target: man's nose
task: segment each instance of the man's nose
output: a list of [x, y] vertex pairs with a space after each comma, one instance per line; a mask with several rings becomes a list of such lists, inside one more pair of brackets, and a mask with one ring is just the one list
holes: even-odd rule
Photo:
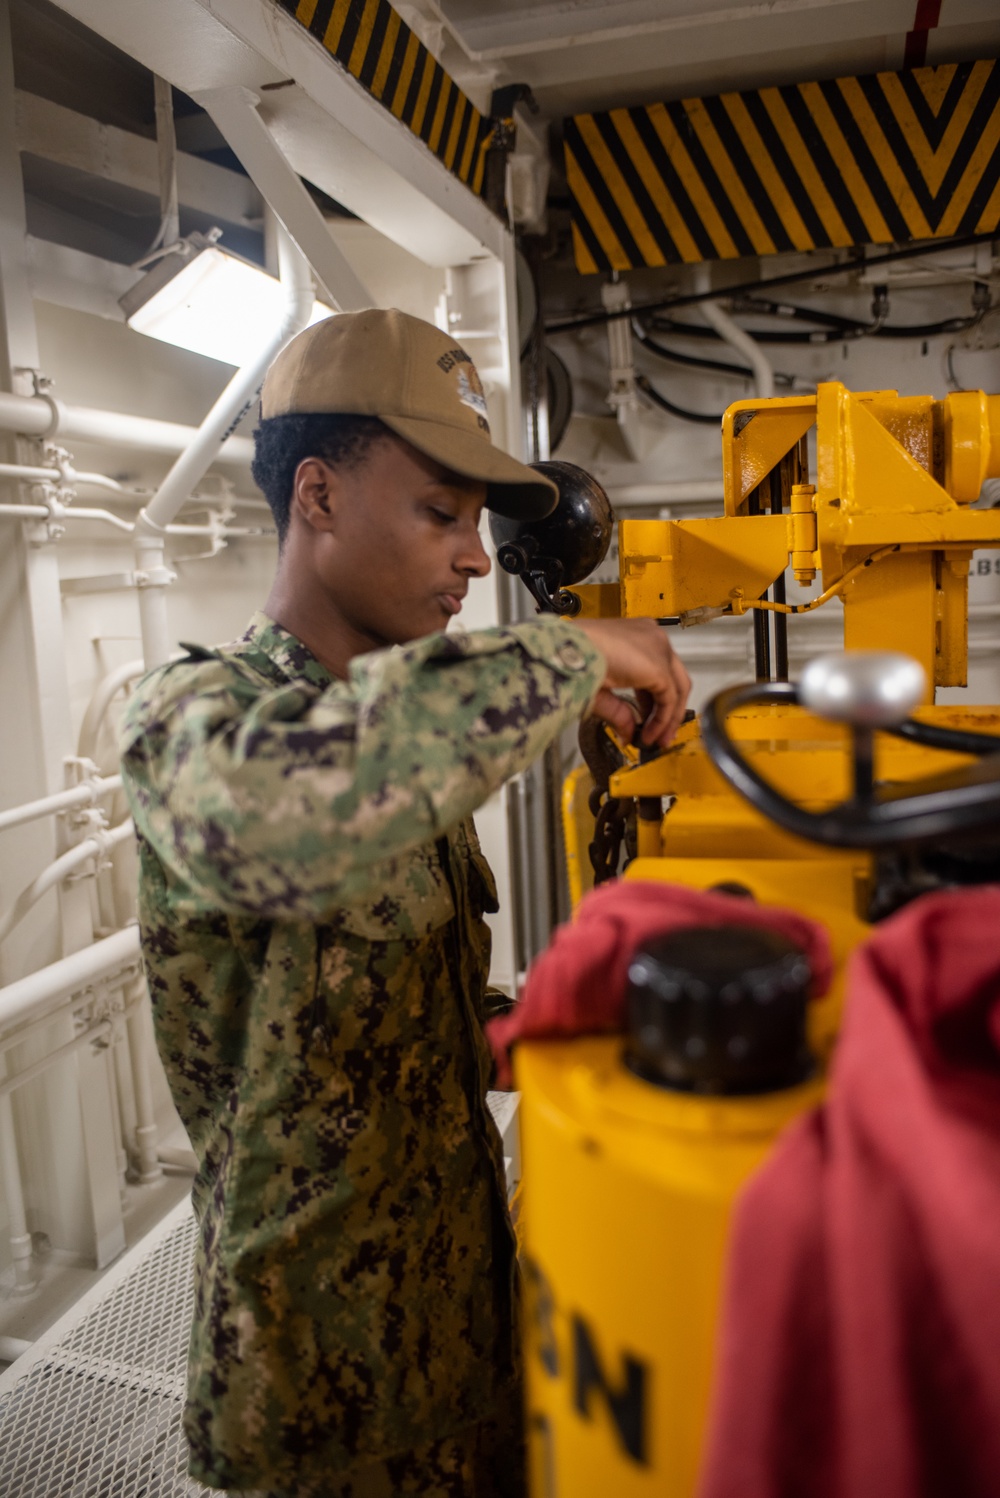
[[484, 577], [489, 573], [491, 566], [491, 559], [483, 544], [478, 528], [470, 525], [463, 537], [463, 545], [455, 564], [458, 571], [472, 577]]

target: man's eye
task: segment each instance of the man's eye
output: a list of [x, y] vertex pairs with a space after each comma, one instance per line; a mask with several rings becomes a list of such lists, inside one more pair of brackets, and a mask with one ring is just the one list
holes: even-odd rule
[[454, 525], [456, 517], [448, 512], [434, 507], [430, 507], [429, 511], [436, 524], [443, 526]]

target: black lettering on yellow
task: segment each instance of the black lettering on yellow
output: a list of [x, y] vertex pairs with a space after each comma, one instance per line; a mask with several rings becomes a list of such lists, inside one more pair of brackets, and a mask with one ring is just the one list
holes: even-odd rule
[[578, 1314], [572, 1316], [574, 1379], [573, 1399], [576, 1410], [585, 1419], [591, 1419], [590, 1404], [591, 1394], [596, 1391], [603, 1397], [617, 1434], [626, 1452], [637, 1464], [648, 1464], [646, 1432], [648, 1366], [626, 1352], [622, 1357], [623, 1382], [620, 1388], [613, 1389], [605, 1375], [597, 1349], [586, 1324]]
[[537, 1354], [548, 1375], [553, 1378], [559, 1376], [559, 1358], [554, 1326], [555, 1306], [551, 1288], [544, 1274], [534, 1261], [527, 1259], [523, 1262], [528, 1301], [528, 1315], [537, 1332]]

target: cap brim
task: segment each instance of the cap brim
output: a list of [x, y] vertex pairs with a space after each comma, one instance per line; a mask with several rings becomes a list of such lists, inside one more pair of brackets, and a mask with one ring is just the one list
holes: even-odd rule
[[424, 419], [378, 413], [384, 424], [418, 450], [463, 477], [483, 482], [487, 485], [486, 507], [501, 515], [518, 520], [539, 519], [551, 514], [558, 504], [559, 490], [553, 482], [494, 446], [486, 438], [475, 433]]

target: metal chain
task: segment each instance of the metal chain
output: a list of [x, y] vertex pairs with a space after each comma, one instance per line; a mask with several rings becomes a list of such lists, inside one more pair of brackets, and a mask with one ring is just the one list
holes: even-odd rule
[[594, 837], [588, 848], [589, 858], [594, 871], [594, 887], [617, 877], [622, 845], [626, 830], [627, 816], [626, 804], [617, 798], [608, 796], [599, 807], [596, 816]]

